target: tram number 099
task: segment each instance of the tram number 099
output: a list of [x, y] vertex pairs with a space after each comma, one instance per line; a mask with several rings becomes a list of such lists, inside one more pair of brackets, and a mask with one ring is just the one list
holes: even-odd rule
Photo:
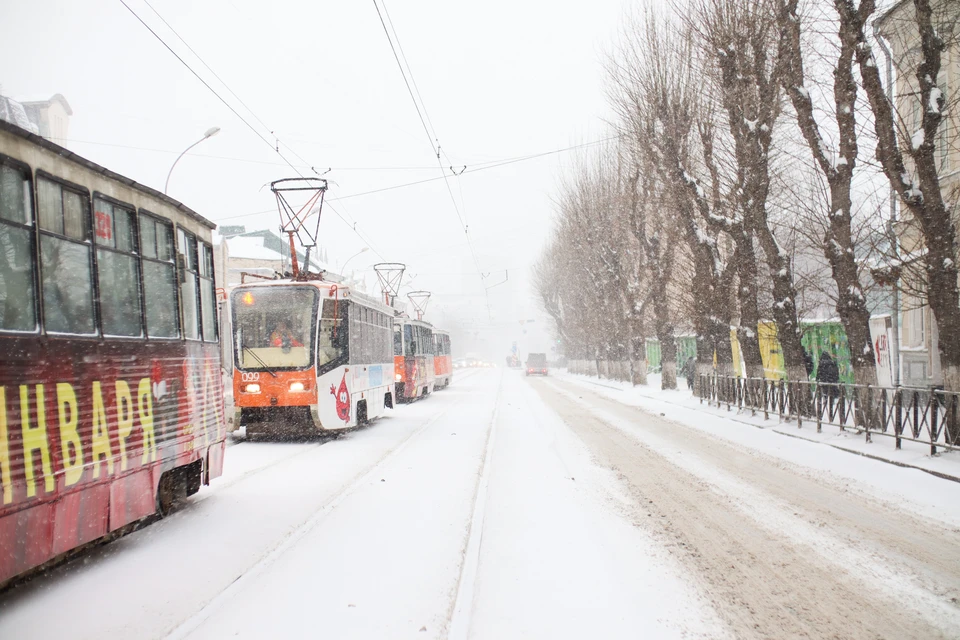
[[258, 372], [241, 372], [241, 376], [242, 382], [255, 382], [259, 381], [260, 376]]

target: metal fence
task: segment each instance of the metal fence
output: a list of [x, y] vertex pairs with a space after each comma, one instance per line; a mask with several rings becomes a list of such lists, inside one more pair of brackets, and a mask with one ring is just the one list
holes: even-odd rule
[[701, 374], [697, 391], [700, 401], [729, 409], [750, 410], [752, 414], [762, 412], [765, 420], [774, 415], [784, 422], [796, 421], [798, 428], [806, 422], [814, 423], [819, 433], [824, 425], [836, 426], [842, 431], [850, 430], [864, 435], [868, 443], [877, 435], [894, 438], [896, 448], [900, 450], [903, 439], [929, 445], [931, 454], [936, 454], [938, 449], [960, 450], [960, 394], [939, 389], [820, 383], [812, 381], [773, 380]]

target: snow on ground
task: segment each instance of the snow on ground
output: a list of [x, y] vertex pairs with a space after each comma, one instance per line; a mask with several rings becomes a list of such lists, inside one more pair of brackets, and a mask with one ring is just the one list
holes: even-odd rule
[[596, 466], [587, 447], [515, 372], [507, 372], [489, 473], [489, 489], [469, 636], [476, 639], [541, 638], [723, 638], [728, 634], [683, 569], [645, 531], [619, 513], [624, 496], [614, 473]]
[[[589, 446], [597, 461], [615, 470], [632, 499], [635, 518], [704, 582], [715, 609], [738, 637], [834, 637], [857, 638], [895, 637], [954, 638], [960, 634], [960, 551], [955, 544], [960, 530], [941, 521], [910, 516], [907, 502], [892, 504], [860, 495], [855, 480], [839, 481], [832, 474], [810, 469], [727, 439], [671, 419], [678, 409], [655, 414], [615, 400], [588, 386], [554, 378], [533, 382], [540, 395]], [[955, 505], [960, 496], [960, 485], [915, 470], [896, 467], [804, 441], [794, 441], [803, 446], [818, 448], [857, 464], [872, 463], [874, 474], [859, 468], [860, 476], [873, 477], [882, 470], [905, 483], [919, 475], [946, 487], [942, 495]], [[738, 425], [757, 434], [765, 431]]]
[[[498, 382], [495, 375], [485, 372], [469, 394], [455, 387], [448, 390], [457, 396], [456, 410], [439, 416], [356, 482], [328, 508], [314, 515], [278, 552], [257, 563], [226, 591], [179, 627], [171, 637], [209, 638], [248, 637], [252, 638], [313, 636], [317, 631], [330, 638], [442, 638], [456, 588], [480, 463], [492, 418]], [[446, 391], [413, 406], [424, 409], [440, 400]]]
[[[954, 543], [960, 521], [960, 484], [777, 432], [796, 428], [701, 406], [684, 391], [667, 393], [563, 374], [543, 380], [528, 379], [513, 370], [460, 371], [451, 388], [390, 412], [388, 417], [333, 442], [247, 442], [237, 433], [227, 451], [225, 473], [177, 513], [0, 595], [0, 638], [171, 638], [272, 637], [509, 639], [514, 638], [567, 638], [876, 637], [878, 629], [900, 637], [948, 637], [960, 627], [960, 551]], [[882, 594], [897, 594], [891, 609]]]
[[222, 637], [441, 638], [658, 638], [723, 637], [727, 633], [693, 580], [673, 558], [622, 512], [627, 498], [610, 470], [597, 468], [585, 446], [513, 371], [460, 372], [452, 387], [413, 405], [397, 407], [387, 418], [333, 442], [245, 442], [240, 438], [228, 448], [224, 475], [192, 499], [184, 509], [0, 595], [0, 638], [218, 638]]
[[244, 443], [227, 448], [224, 475], [202, 490], [182, 511], [83, 556], [0, 596], [0, 638], [148, 638], [166, 635], [256, 565], [318, 513], [329, 507], [342, 491], [407, 440], [417, 437], [433, 421], [452, 417], [458, 404], [474, 390], [477, 382], [468, 379], [424, 402], [399, 407], [371, 426], [326, 444], [270, 442]]
[[933, 470], [960, 478], [960, 456], [955, 452], [930, 456], [928, 447], [904, 442], [904, 450], [896, 451], [891, 438], [875, 436], [873, 443], [867, 444], [862, 436], [849, 431], [841, 433], [837, 427], [823, 425], [823, 434], [816, 434], [814, 423], [806, 422], [799, 430], [795, 423], [781, 423], [775, 415], [764, 421], [762, 414], [750, 417], [749, 410], [741, 413], [699, 403], [681, 379], [678, 390], [661, 391], [659, 376], [649, 376], [649, 385], [634, 387], [627, 383], [559, 372], [556, 377], [620, 402], [702, 431], [720, 439], [800, 467], [809, 475], [831, 474], [854, 491], [860, 491], [909, 511], [955, 526], [960, 526], [960, 483], [942, 479], [915, 468], [903, 467], [855, 454], [862, 453], [900, 463]]

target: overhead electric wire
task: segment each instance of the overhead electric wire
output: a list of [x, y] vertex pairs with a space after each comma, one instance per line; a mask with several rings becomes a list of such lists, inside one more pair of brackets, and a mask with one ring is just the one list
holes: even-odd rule
[[[86, 140], [70, 139], [65, 139], [66, 142], [140, 151], [178, 155], [180, 150], [154, 148]], [[421, 172], [434, 170], [433, 166], [410, 166], [378, 167], [374, 166], [368, 167], [341, 167], [329, 167], [327, 171], [414, 171]], [[185, 156], [200, 158], [276, 166], [289, 167], [286, 163], [227, 156], [199, 153], [189, 153]], [[305, 164], [299, 168], [306, 169], [312, 168]]]
[[[292, 155], [309, 168], [316, 174], [318, 173], [314, 167], [302, 157], [289, 145], [280, 140], [273, 131], [240, 97], [204, 60], [174, 28], [163, 17], [150, 3], [149, 0], [142, 0], [164, 24], [187, 48], [200, 62], [249, 113], [268, 131], [275, 137], [277, 147], [281, 145], [288, 149]], [[274, 147], [275, 151], [279, 153], [279, 149]], [[291, 165], [292, 168], [297, 169]]]
[[381, 12], [380, 7], [376, 0], [373, 0], [378, 16], [394, 57], [401, 72], [404, 82], [422, 125], [432, 150], [437, 154], [437, 150], [434, 145], [432, 136], [423, 115], [421, 111], [420, 105], [415, 97], [402, 64], [398, 55], [386, 23]]
[[[393, 38], [383, 16], [386, 11], [386, 6], [383, 0], [379, 2], [385, 6], [382, 14], [377, 0], [373, 0], [380, 21], [410, 97], [414, 105], [430, 144], [436, 155], [439, 168], [459, 222], [467, 238], [468, 246], [482, 284], [485, 278], [477, 256], [469, 237], [469, 229], [448, 181], [446, 171], [441, 160], [441, 147], [438, 136], [432, 134], [423, 116], [426, 110], [421, 98], [419, 103], [411, 87], [411, 82], [416, 85], [411, 68], [407, 62], [407, 72], [405, 72], [403, 63], [397, 53], [398, 48], [402, 51], [399, 37], [391, 21], [390, 26], [393, 30]], [[487, 302], [488, 316], [490, 312], [489, 301]], [[394, 40], [398, 43], [394, 47]], [[434, 140], [436, 140], [436, 147], [434, 147]], [[419, 88], [416, 92], [419, 96]], [[408, 81], [408, 71], [410, 77]]]
[[[212, 93], [259, 138], [272, 149], [276, 152], [279, 157], [303, 179], [303, 173], [287, 158], [279, 150], [280, 140], [270, 129], [229, 87], [203, 60], [189, 45], [146, 0], [144, 2], [193, 54], [250, 113], [259, 123], [273, 135], [276, 140], [276, 145], [272, 144], [201, 76], [148, 24], [129, 6], [125, 0], [119, 0], [122, 5], [173, 55]], [[385, 259], [369, 240], [363, 237], [356, 227], [358, 222], [349, 223], [339, 211], [331, 207], [336, 215], [381, 259]], [[286, 144], [283, 145], [301, 161], [306, 165], [310, 165]]]
[[[467, 168], [461, 174], [468, 174], [544, 157], [582, 148], [598, 145], [618, 138], [618, 135], [606, 138], [559, 149], [524, 156], [509, 158], [499, 161], [489, 161], [473, 168]], [[409, 187], [444, 179], [441, 175], [419, 180], [341, 196], [327, 201], [337, 201], [379, 193], [387, 191]], [[218, 218], [218, 220], [225, 220], [246, 217], [268, 213], [273, 210], [263, 210]]]
[[385, 2], [381, 1], [383, 11], [390, 28], [394, 35], [399, 52], [404, 65], [405, 65], [418, 100], [423, 109], [423, 113], [430, 130], [432, 131], [434, 140], [437, 140], [437, 152], [440, 152], [439, 143], [437, 139], [436, 130], [430, 118], [417, 84], [394, 26]]
[[462, 183], [458, 180], [458, 186], [460, 193], [460, 204], [463, 208], [462, 213], [446, 178], [446, 171], [440, 159], [441, 152], [449, 163], [454, 164], [448, 154], [442, 150], [437, 133], [429, 114], [410, 65], [407, 59], [398, 34], [390, 16], [385, 0], [380, 0], [387, 23], [396, 43], [396, 50], [400, 53], [399, 63], [402, 58], [401, 73], [406, 67], [406, 73], [409, 77], [409, 85], [412, 85], [416, 95], [416, 99], [411, 96], [415, 103], [419, 99], [419, 105], [429, 127], [428, 134], [436, 143], [435, 149], [439, 168], [444, 176], [448, 192], [450, 196], [464, 232], [468, 234], [468, 225], [466, 217], [466, 205], [463, 196]]
[[289, 166], [293, 167], [292, 163], [285, 157], [251, 124], [235, 109], [205, 80], [173, 49], [129, 6], [125, 0], [119, 0], [128, 11], [172, 54], [212, 93], [259, 138], [279, 155]]

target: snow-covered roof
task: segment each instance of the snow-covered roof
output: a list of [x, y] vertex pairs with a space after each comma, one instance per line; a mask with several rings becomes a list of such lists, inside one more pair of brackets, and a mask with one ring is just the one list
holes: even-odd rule
[[73, 115], [72, 109], [63, 95], [59, 93], [57, 93], [48, 98], [32, 99], [26, 99], [19, 101], [26, 106], [45, 106], [55, 102], [59, 102], [68, 115]]
[[10, 98], [0, 96], [0, 119], [15, 125], [34, 134], [39, 135], [39, 129], [37, 125], [31, 121], [27, 115], [26, 111], [21, 103]]
[[264, 238], [260, 237], [251, 237], [237, 236], [227, 240], [230, 258], [263, 260], [281, 262], [284, 258], [280, 253], [271, 249], [264, 247]]

